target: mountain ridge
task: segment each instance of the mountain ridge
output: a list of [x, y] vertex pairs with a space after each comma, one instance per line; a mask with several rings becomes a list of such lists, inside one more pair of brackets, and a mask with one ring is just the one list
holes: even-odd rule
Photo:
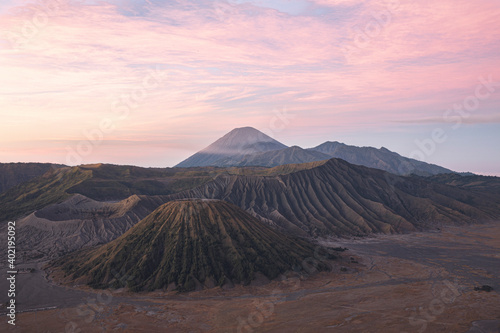
[[[272, 168], [252, 167], [237, 168], [161, 169], [156, 170], [134, 167], [107, 165], [75, 167], [52, 171], [37, 181], [19, 185], [0, 196], [1, 216], [17, 214], [19, 239], [34, 257], [44, 256], [52, 258], [82, 246], [91, 246], [113, 240], [161, 205], [172, 200], [198, 198], [225, 200], [240, 207], [264, 223], [287, 233], [305, 237], [336, 235], [368, 235], [374, 233], [401, 233], [438, 227], [444, 223], [474, 223], [500, 217], [500, 177], [467, 178], [457, 175], [432, 180], [424, 177], [403, 177], [375, 169], [350, 164], [338, 158], [325, 161], [283, 165]], [[166, 187], [162, 191], [170, 194], [156, 195], [160, 188], [153, 187], [148, 195], [132, 193], [145, 188], [138, 185], [151, 178]], [[124, 198], [116, 197], [110, 202], [106, 194], [116, 190], [132, 194]], [[19, 201], [15, 199], [30, 192], [33, 198]], [[98, 193], [87, 198], [92, 189]], [[172, 184], [176, 184], [176, 192], [172, 193]], [[102, 181], [104, 188], [98, 186]]]
[[24, 249], [24, 256], [32, 258], [56, 258], [66, 253], [78, 250], [84, 247], [93, 246], [106, 243], [120, 236], [164, 202], [161, 198], [152, 196], [141, 196], [133, 195], [121, 201], [112, 203], [95, 201], [80, 194], [74, 194], [62, 202], [44, 207], [16, 221], [16, 231], [19, 247]]
[[220, 175], [215, 180], [190, 190], [169, 196], [173, 199], [188, 198], [204, 198], [225, 200], [233, 203], [246, 210], [263, 221], [291, 233], [303, 236], [350, 235], [364, 236], [373, 233], [399, 233], [434, 228], [442, 224], [459, 224], [498, 219], [500, 215], [500, 196], [495, 196], [485, 192], [471, 192], [460, 188], [428, 181], [422, 178], [402, 177], [380, 170], [351, 164], [341, 159], [332, 159], [316, 167], [288, 174], [271, 177], [241, 176], [230, 176]]
[[0, 163], [0, 194], [20, 184], [41, 176], [50, 170], [65, 167], [65, 165], [56, 164], [50, 163]]
[[405, 157], [384, 147], [379, 149], [372, 147], [359, 147], [349, 145], [335, 141], [328, 141], [307, 150], [320, 152], [334, 158], [340, 158], [352, 164], [359, 165], [379, 169], [400, 175], [405, 175], [414, 174], [424, 176], [428, 176], [437, 174], [454, 173], [453, 171], [436, 165]]
[[[453, 173], [452, 170], [436, 165], [420, 161], [402, 156], [383, 147], [379, 149], [372, 147], [362, 147], [352, 146], [335, 141], [327, 141], [315, 147], [304, 149], [297, 146], [288, 147], [252, 127], [234, 129], [204, 149], [196, 153], [187, 159], [179, 163], [174, 167], [189, 167], [212, 166], [218, 167], [247, 166], [255, 166], [274, 167], [278, 165], [314, 162], [334, 158], [341, 158], [352, 164], [361, 165], [386, 171], [400, 175], [406, 175], [415, 174], [421, 176], [428, 176], [446, 173]], [[261, 148], [258, 144], [267, 144]]]
[[[257, 166], [270, 167], [270, 168], [282, 165], [293, 164], [299, 164], [322, 161], [330, 159], [331, 157], [325, 154], [319, 152], [309, 151], [298, 146], [291, 146], [283, 149], [245, 155], [238, 161], [233, 163], [236, 167]], [[222, 160], [218, 160], [223, 165], [229, 165], [232, 163]]]

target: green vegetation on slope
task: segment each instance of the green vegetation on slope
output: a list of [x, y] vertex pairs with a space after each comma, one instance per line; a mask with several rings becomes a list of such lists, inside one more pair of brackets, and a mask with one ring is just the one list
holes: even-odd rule
[[48, 171], [52, 169], [56, 169], [65, 166], [48, 163], [0, 163], [0, 193], [4, 192], [13, 187], [21, 183], [29, 181], [44, 174]]
[[168, 195], [191, 189], [209, 182], [218, 176], [230, 174], [247, 175], [272, 176], [282, 174], [286, 174], [301, 170], [313, 168], [327, 161], [279, 166], [274, 168], [258, 167], [223, 168], [213, 167], [181, 168], [144, 168], [132, 166], [124, 166], [105, 164], [87, 165], [79, 166], [83, 170], [92, 170], [92, 177], [70, 188], [67, 193], [79, 193], [95, 200], [120, 200], [133, 195]]
[[[301, 265], [304, 259], [313, 256], [314, 248], [310, 243], [286, 236], [263, 224], [243, 210], [229, 203], [221, 201], [184, 200], [170, 202], [160, 207], [119, 238], [99, 248], [71, 254], [56, 261], [55, 265], [60, 267], [71, 277], [86, 282], [93, 288], [119, 287], [119, 283], [114, 279], [115, 271], [134, 278], [128, 281], [128, 286], [134, 291], [160, 289], [175, 283], [178, 291], [193, 290], [197, 285], [214, 286], [232, 282], [248, 283], [255, 278], [257, 271], [270, 279], [276, 278], [279, 274]], [[327, 269], [323, 263], [319, 269]]]
[[242, 168], [224, 168], [210, 167], [188, 168], [146, 168], [105, 164], [84, 165], [77, 167], [67, 167], [55, 170], [51, 170], [42, 176], [16, 186], [0, 195], [0, 221], [17, 218], [28, 214], [47, 205], [60, 202], [73, 194], [81, 194], [97, 201], [111, 201], [122, 200], [133, 195], [168, 195], [191, 189], [209, 182], [221, 175], [236, 174], [269, 176], [289, 173], [300, 170], [310, 169], [324, 162], [319, 162], [280, 166], [273, 168], [256, 167]]
[[32, 212], [51, 204], [57, 203], [62, 201], [70, 196], [66, 191], [73, 186], [82, 182], [92, 176], [92, 171], [88, 170], [83, 170], [77, 167], [71, 168], [64, 168], [51, 170], [42, 176], [12, 188], [4, 193], [0, 194], [0, 221], [4, 221], [16, 218]]
[[163, 168], [144, 168], [132, 166], [124, 166], [104, 164], [98, 164], [96, 165], [86, 165], [79, 167], [85, 170], [91, 170], [93, 173], [93, 177], [69, 189], [67, 193], [79, 193], [95, 200], [119, 200], [124, 199], [132, 195], [167, 195], [195, 187], [203, 184], [213, 179], [214, 173], [212, 169], [187, 170], [183, 169]]

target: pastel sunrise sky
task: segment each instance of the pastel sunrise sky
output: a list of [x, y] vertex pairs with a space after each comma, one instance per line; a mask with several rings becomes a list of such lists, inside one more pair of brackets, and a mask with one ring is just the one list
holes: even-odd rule
[[285, 144], [312, 147], [327, 141], [340, 141], [351, 145], [382, 147], [455, 170], [500, 175], [500, 0], [386, 0], [273, 0], [269, 1], [149, 0], [48, 0], [40, 1], [2, 0], [0, 4], [0, 162], [50, 162], [73, 164], [100, 162], [146, 166], [173, 166], [236, 127], [253, 126]]

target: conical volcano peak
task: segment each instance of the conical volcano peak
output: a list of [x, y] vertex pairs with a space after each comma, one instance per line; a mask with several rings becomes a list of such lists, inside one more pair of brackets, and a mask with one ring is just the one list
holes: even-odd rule
[[236, 154], [242, 154], [240, 153], [248, 154], [285, 148], [286, 146], [280, 143], [257, 129], [250, 127], [244, 127], [240, 128], [236, 128], [225, 135], [206, 148], [201, 151], [206, 152], [217, 153]]
[[228, 133], [229, 134], [234, 132], [245, 133], [245, 132], [250, 133], [262, 133], [262, 132], [258, 130], [253, 127], [249, 126], [247, 126], [243, 127], [235, 128]]
[[204, 149], [178, 164], [177, 167], [219, 166], [231, 165], [234, 160], [239, 160], [245, 155], [282, 149], [288, 147], [260, 131], [252, 127], [242, 127], [234, 129]]
[[[314, 246], [306, 241], [284, 235], [262, 223], [242, 209], [228, 202], [216, 200], [191, 199], [171, 201], [158, 208], [119, 238], [94, 250], [86, 251], [65, 257], [55, 263], [74, 279], [78, 279], [97, 289], [112, 286], [114, 279], [113, 270], [122, 271], [135, 278], [127, 283], [133, 291], [175, 288], [180, 291], [235, 283], [249, 284], [259, 274], [271, 279], [300, 265], [303, 260], [314, 255]], [[327, 269], [327, 265], [321, 265], [318, 269]]]

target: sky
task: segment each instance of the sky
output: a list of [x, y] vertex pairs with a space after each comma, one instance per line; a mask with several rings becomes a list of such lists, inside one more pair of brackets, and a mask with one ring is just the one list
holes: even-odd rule
[[181, 0], [47, 0], [43, 1], [3, 0], [0, 5], [0, 162], [51, 162], [73, 165], [96, 162], [162, 167], [173, 166], [236, 127], [253, 126], [285, 144], [311, 148], [327, 141], [337, 141], [360, 146], [385, 147], [401, 154], [455, 170], [500, 176], [500, 2], [496, 0], [423, 0], [417, 1], [395, 0], [253, 0]]

